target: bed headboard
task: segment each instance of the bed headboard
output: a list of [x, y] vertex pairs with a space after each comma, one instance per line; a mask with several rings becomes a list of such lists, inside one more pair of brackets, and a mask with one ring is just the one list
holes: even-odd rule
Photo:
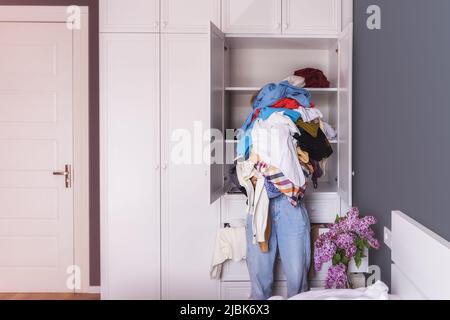
[[392, 294], [408, 300], [427, 299], [435, 300], [450, 299], [450, 243], [438, 235], [412, 219], [400, 211], [392, 211], [392, 263], [391, 288]]

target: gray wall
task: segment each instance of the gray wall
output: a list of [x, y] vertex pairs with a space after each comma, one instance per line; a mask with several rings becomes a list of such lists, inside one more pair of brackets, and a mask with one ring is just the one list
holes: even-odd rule
[[89, 23], [90, 27], [90, 77], [90, 125], [90, 202], [90, 279], [91, 285], [96, 286], [100, 285], [100, 224], [99, 169], [99, 40], [98, 17], [98, 0], [0, 0], [0, 5], [52, 5], [57, 6], [76, 5], [89, 6], [90, 19]]
[[[390, 212], [394, 209], [402, 210], [416, 220], [450, 241], [450, 212], [448, 204], [450, 199], [450, 124], [450, 0], [355, 0], [354, 12], [355, 20], [354, 71], [354, 167], [356, 174], [354, 181], [354, 203], [366, 214], [373, 214], [379, 219], [378, 236], [382, 241], [382, 226], [390, 226]], [[366, 9], [371, 4], [379, 4], [382, 10], [382, 31], [369, 31], [366, 27]], [[381, 265], [383, 280], [390, 282], [390, 252], [384, 245], [381, 250], [373, 253], [371, 263]]]

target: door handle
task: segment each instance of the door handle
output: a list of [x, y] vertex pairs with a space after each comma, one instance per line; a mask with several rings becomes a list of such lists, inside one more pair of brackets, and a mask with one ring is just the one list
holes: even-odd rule
[[56, 176], [64, 176], [65, 180], [65, 187], [67, 188], [71, 188], [72, 186], [72, 170], [71, 165], [67, 164], [65, 166], [65, 170], [61, 172], [53, 172], [53, 175]]

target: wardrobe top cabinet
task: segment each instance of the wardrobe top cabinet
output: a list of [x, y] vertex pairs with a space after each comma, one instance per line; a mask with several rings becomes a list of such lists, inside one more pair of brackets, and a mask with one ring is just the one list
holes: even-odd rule
[[160, 32], [165, 33], [208, 33], [210, 20], [219, 25], [220, 25], [221, 0], [100, 0], [100, 32], [107, 33], [117, 33], [121, 32], [126, 33], [156, 33]]
[[301, 35], [322, 36], [337, 35], [341, 30], [341, 0], [222, 0], [222, 23], [224, 33], [231, 34], [255, 34], [278, 35]]

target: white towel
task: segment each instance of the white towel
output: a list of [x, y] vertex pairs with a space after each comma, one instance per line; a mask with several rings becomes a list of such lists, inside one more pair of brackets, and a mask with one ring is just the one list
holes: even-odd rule
[[219, 229], [216, 240], [212, 263], [210, 271], [210, 275], [211, 279], [220, 279], [222, 270], [223, 263], [228, 260], [232, 260], [238, 262], [246, 258], [246, 231], [245, 227], [241, 227], [237, 228], [229, 228]]

